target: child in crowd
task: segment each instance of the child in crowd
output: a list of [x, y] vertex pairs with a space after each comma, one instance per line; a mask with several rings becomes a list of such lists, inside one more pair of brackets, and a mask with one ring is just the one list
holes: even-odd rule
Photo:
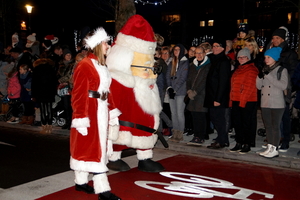
[[28, 65], [24, 64], [22, 65], [21, 65], [19, 70], [20, 76], [21, 93], [20, 98], [22, 104], [23, 102], [24, 108], [24, 113], [22, 117], [22, 120], [18, 123], [21, 124], [25, 124], [32, 125], [34, 121], [34, 111], [35, 113], [34, 107], [34, 103], [31, 99], [31, 82], [32, 80], [31, 71], [29, 71], [29, 69]]
[[259, 90], [261, 90], [261, 104], [262, 116], [266, 131], [267, 135], [267, 148], [264, 152], [258, 153], [262, 156], [269, 158], [277, 157], [279, 155], [278, 150], [281, 134], [280, 129], [280, 125], [282, 117], [284, 112], [285, 106], [285, 93], [288, 86], [288, 73], [286, 69], [281, 67], [279, 62], [278, 62], [282, 48], [280, 47], [274, 47], [265, 51], [265, 66], [259, 74], [256, 80], [256, 85]]
[[15, 66], [8, 74], [8, 87], [7, 89], [8, 97], [10, 100], [9, 104], [12, 106], [12, 117], [6, 122], [9, 123], [18, 123], [19, 121], [19, 113], [20, 99], [21, 87], [19, 81], [17, 68]]

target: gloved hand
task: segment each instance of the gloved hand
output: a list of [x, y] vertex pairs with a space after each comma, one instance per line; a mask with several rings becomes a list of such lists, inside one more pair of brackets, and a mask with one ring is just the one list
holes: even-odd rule
[[258, 78], [259, 77], [261, 80], [264, 76], [264, 74], [262, 70], [259, 70]]
[[167, 90], [169, 95], [170, 99], [174, 99], [175, 95], [174, 90], [173, 88], [170, 88]]
[[268, 75], [269, 73], [269, 71], [264, 71], [264, 73], [263, 71], [264, 75]]
[[76, 128], [76, 130], [84, 136], [86, 136], [88, 134], [87, 129], [88, 128], [85, 127], [81, 128]]

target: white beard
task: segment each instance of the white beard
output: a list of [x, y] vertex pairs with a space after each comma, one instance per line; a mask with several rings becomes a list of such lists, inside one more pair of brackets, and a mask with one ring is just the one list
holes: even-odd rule
[[[156, 115], [160, 113], [162, 109], [158, 88], [156, 84], [156, 79], [144, 79], [137, 76], [134, 76], [135, 84], [133, 88], [135, 95], [136, 100], [143, 110], [147, 113], [153, 115], [157, 114]], [[153, 86], [152, 90], [151, 86]]]

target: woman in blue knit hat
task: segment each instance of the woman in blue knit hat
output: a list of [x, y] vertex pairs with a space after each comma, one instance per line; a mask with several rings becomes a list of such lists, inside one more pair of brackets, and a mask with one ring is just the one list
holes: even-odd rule
[[281, 135], [280, 130], [280, 124], [283, 114], [285, 107], [285, 93], [288, 86], [288, 73], [286, 69], [281, 67], [279, 62], [278, 62], [282, 48], [280, 47], [273, 47], [265, 52], [265, 65], [262, 70], [259, 74], [256, 80], [256, 85], [259, 90], [261, 90], [261, 106], [262, 116], [266, 131], [267, 135], [267, 148], [264, 152], [258, 153], [262, 156], [269, 158], [277, 157], [279, 155], [278, 150]]

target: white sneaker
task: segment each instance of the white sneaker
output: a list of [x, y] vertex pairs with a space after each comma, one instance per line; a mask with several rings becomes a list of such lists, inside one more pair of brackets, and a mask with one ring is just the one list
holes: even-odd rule
[[271, 146], [269, 152], [267, 154], [263, 155], [264, 157], [269, 158], [278, 157], [279, 155], [278, 151], [276, 150], [276, 146], [272, 145]]
[[267, 148], [267, 145], [269, 144], [266, 143], [262, 145], [262, 148]]
[[14, 124], [19, 123], [19, 118], [12, 117], [11, 119], [6, 122], [9, 123]]
[[267, 144], [266, 147], [267, 149], [264, 151], [259, 153], [259, 155], [263, 156], [269, 153], [270, 149], [272, 145], [271, 144]]

